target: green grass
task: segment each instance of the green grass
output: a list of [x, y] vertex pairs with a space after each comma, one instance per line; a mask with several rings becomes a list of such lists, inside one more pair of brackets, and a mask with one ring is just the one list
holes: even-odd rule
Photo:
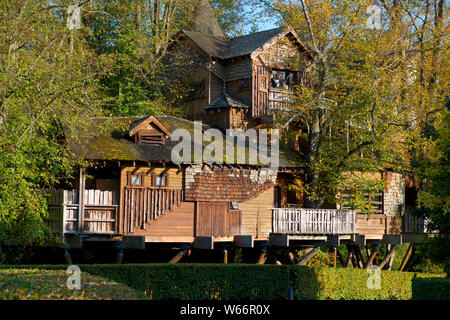
[[81, 275], [81, 290], [72, 290], [68, 289], [67, 284], [68, 275], [65, 270], [18, 269], [0, 269], [0, 300], [135, 300], [144, 299], [143, 295], [123, 284], [97, 276], [94, 276], [84, 272]]

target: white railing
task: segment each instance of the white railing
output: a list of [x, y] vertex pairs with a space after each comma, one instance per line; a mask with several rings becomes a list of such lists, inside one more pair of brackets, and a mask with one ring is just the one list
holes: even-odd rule
[[355, 234], [356, 213], [352, 211], [329, 209], [314, 209], [292, 208], [274, 208], [272, 216], [273, 220], [272, 233], [289, 234], [305, 234], [303, 235], [314, 234], [330, 235], [341, 234]]

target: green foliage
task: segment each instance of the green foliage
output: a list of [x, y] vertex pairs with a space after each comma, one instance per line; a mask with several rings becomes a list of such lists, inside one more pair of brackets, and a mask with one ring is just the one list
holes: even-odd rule
[[134, 290], [122, 284], [86, 273], [81, 273], [82, 285], [80, 290], [72, 290], [68, 289], [66, 284], [68, 276], [65, 270], [15, 269], [0, 269], [0, 300], [111, 300], [140, 300], [146, 298], [141, 294], [139, 294]]
[[273, 266], [231, 265], [217, 265], [195, 264], [189, 265], [183, 264], [177, 265], [157, 264], [155, 265], [89, 266], [81, 266], [81, 269], [92, 274], [97, 274], [125, 284], [146, 294], [150, 299], [159, 300], [228, 300], [232, 299], [269, 300], [278, 300], [287, 298], [289, 283], [289, 276], [286, 267]]
[[434, 126], [427, 124], [423, 130], [423, 138], [424, 144], [429, 150], [421, 149], [417, 151], [415, 172], [417, 176], [426, 181], [424, 187], [419, 193], [419, 203], [420, 207], [414, 211], [414, 214], [428, 220], [427, 229], [439, 233], [435, 236], [427, 240], [422, 251], [425, 256], [434, 262], [443, 264], [446, 272], [450, 272], [450, 177], [450, 167], [449, 163], [450, 151], [450, 116], [449, 112], [450, 100], [448, 100], [443, 117], [438, 119], [434, 122]]
[[412, 300], [450, 300], [450, 279], [438, 279], [440, 278], [432, 279], [423, 279], [417, 278], [412, 280]]
[[393, 271], [381, 271], [381, 278], [380, 289], [369, 289], [367, 285], [369, 278], [372, 274], [366, 270], [346, 268], [323, 268], [317, 267], [313, 268], [301, 266], [289, 266], [290, 277], [294, 284], [294, 297], [298, 300], [309, 300], [313, 299], [326, 300], [408, 300], [412, 298], [412, 287], [411, 282], [414, 277], [437, 277], [440, 275], [426, 275]]
[[[442, 277], [442, 274], [426, 274], [391, 271], [381, 271], [381, 289], [369, 289], [366, 284], [370, 275], [366, 270], [355, 269], [300, 266], [252, 265], [240, 264], [236, 265], [204, 264], [179, 264], [175, 265], [161, 264], [132, 264], [128, 265], [80, 265], [83, 272], [126, 285], [153, 300], [237, 300], [241, 299], [260, 300], [283, 300], [288, 299], [289, 286], [292, 281], [294, 292], [294, 298], [298, 300], [317, 300], [342, 299], [347, 300], [366, 299], [383, 300], [387, 299], [400, 300], [410, 300], [413, 296], [412, 281], [418, 278], [433, 278]], [[64, 270], [68, 266], [18, 266], [14, 267], [20, 275], [20, 269]], [[442, 283], [431, 281], [428, 286], [436, 284], [441, 292]], [[0, 266], [0, 270], [9, 270], [9, 266]], [[86, 295], [92, 296], [92, 293], [85, 290]]]
[[[87, 129], [88, 117], [93, 114], [98, 102], [97, 79], [108, 67], [108, 61], [88, 50], [84, 39], [85, 29], [71, 35], [62, 16], [62, 10], [59, 6], [47, 8], [41, 1], [7, 1], [1, 2], [0, 9], [0, 180], [0, 242], [9, 241], [25, 245], [35, 242], [41, 242], [47, 239], [47, 230], [43, 222], [47, 213], [44, 189], [64, 183], [71, 177], [72, 169], [78, 162], [73, 158], [63, 140], [65, 135], [78, 136], [82, 123]], [[69, 38], [73, 46], [69, 45]]]

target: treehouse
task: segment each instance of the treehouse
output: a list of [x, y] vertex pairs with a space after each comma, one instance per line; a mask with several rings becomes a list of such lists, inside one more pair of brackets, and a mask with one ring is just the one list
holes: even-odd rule
[[[54, 232], [60, 233], [62, 240], [74, 247], [80, 247], [86, 241], [112, 241], [125, 243], [127, 247], [143, 248], [150, 245], [183, 246], [183, 250], [172, 262], [178, 261], [190, 246], [203, 249], [212, 249], [216, 246], [263, 247], [258, 263], [264, 263], [267, 257], [265, 247], [305, 246], [314, 248], [299, 264], [307, 263], [321, 245], [337, 246], [347, 243], [349, 255], [343, 265], [370, 266], [376, 254], [378, 244], [385, 243], [394, 246], [380, 265], [384, 266], [393, 255], [398, 244], [421, 242], [425, 236], [424, 221], [410, 215], [408, 209], [415, 206], [415, 183], [408, 174], [387, 169], [378, 174], [386, 183], [384, 190], [376, 195], [367, 195], [368, 212], [363, 213], [347, 205], [345, 200], [353, 195], [340, 192], [335, 203], [329, 203], [318, 209], [303, 209], [303, 193], [294, 187], [306, 181], [306, 166], [298, 151], [305, 147], [306, 141], [298, 138], [294, 146], [287, 144], [281, 146], [278, 166], [270, 168], [266, 164], [246, 161], [248, 157], [261, 151], [248, 142], [241, 151], [237, 142], [221, 133], [227, 149], [230, 145], [233, 155], [244, 154], [244, 158], [226, 156], [220, 161], [212, 162], [202, 157], [193, 161], [174, 161], [173, 152], [179, 142], [176, 131], [180, 129], [195, 136], [197, 126], [195, 122], [168, 116], [95, 118], [89, 136], [67, 142], [73, 153], [90, 164], [85, 168], [81, 168], [71, 187], [53, 191], [48, 200], [50, 215], [49, 223]], [[295, 86], [310, 86], [306, 64], [308, 55], [298, 34], [293, 30], [274, 29], [234, 38], [225, 37], [210, 13], [209, 26], [202, 24], [194, 31], [182, 30], [175, 37], [169, 50], [187, 53], [197, 65], [190, 93], [185, 103], [193, 119], [204, 121], [200, 128], [200, 137], [210, 128], [216, 128], [223, 132], [228, 129], [268, 128], [271, 133], [275, 112], [284, 111], [293, 102]], [[198, 150], [202, 153], [209, 146], [204, 140], [194, 142], [184, 155]], [[373, 244], [368, 261], [363, 261], [359, 246]]]
[[[183, 30], [176, 35], [172, 50], [181, 52], [189, 52], [197, 66], [190, 93], [184, 104], [194, 119], [203, 121], [222, 130], [253, 127], [267, 120], [277, 111], [287, 111], [287, 106], [293, 102], [295, 86], [300, 85], [307, 85], [309, 81], [306, 69], [307, 54], [297, 33], [293, 29], [285, 30], [278, 28], [234, 38], [228, 38], [222, 35]], [[299, 61], [306, 61], [302, 65]]]
[[[125, 243], [128, 247], [143, 248], [147, 245], [183, 245], [212, 250], [215, 246], [229, 245], [246, 247], [263, 246], [280, 246], [330, 244], [366, 244], [373, 241], [392, 243], [412, 241], [418, 243], [417, 233], [424, 230], [409, 229], [418, 225], [410, 219], [402, 228], [402, 219], [389, 215], [404, 205], [402, 195], [405, 189], [401, 175], [393, 174], [382, 199], [381, 211], [376, 214], [369, 215], [345, 208], [329, 209], [303, 209], [293, 203], [283, 206], [276, 202], [281, 200], [285, 205], [287, 200], [285, 192], [280, 192], [285, 172], [304, 174], [304, 164], [287, 152], [280, 152], [279, 168], [269, 168], [258, 163], [250, 165], [245, 161], [224, 159], [224, 163], [198, 162], [185, 162], [176, 164], [173, 160], [172, 151], [179, 141], [173, 139], [175, 130], [180, 129], [195, 135], [195, 122], [167, 116], [153, 117], [142, 117], [95, 118], [89, 136], [76, 140], [68, 140], [68, 144], [74, 154], [90, 164], [85, 168], [80, 168], [78, 176], [70, 189], [53, 191], [49, 198], [50, 224], [54, 232], [61, 233], [62, 239], [73, 247], [81, 247], [85, 241], [117, 241]], [[257, 152], [250, 144], [245, 146], [244, 154]], [[225, 143], [238, 152], [234, 141]], [[203, 125], [199, 130], [203, 133], [210, 127]], [[415, 238], [408, 237], [405, 232], [414, 232]], [[202, 151], [209, 144], [202, 141]], [[373, 199], [373, 205], [377, 206], [380, 202]]]

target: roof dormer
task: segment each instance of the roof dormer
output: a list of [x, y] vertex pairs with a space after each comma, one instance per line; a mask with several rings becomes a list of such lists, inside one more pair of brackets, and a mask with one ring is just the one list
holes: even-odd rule
[[171, 137], [171, 133], [157, 118], [153, 116], [149, 116], [149, 117], [142, 119], [131, 126], [129, 133], [130, 137], [134, 136], [136, 144], [161, 145], [165, 143], [165, 141]]

